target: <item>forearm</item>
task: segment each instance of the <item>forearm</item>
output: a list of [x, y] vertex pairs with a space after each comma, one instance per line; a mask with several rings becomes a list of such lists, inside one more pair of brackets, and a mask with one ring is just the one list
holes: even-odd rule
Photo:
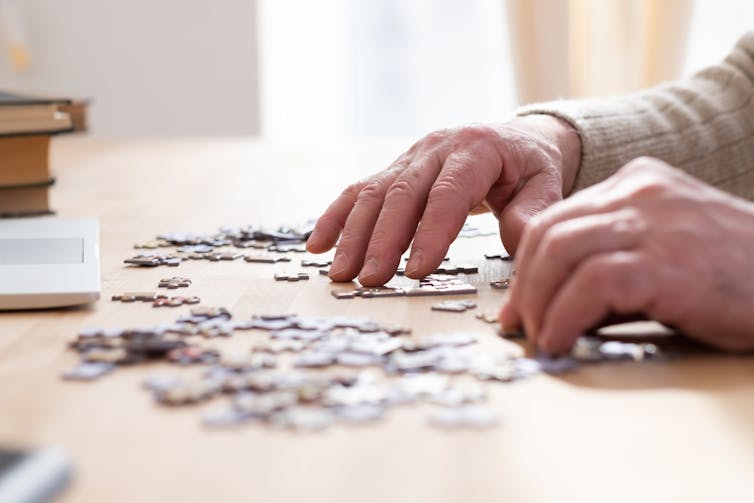
[[723, 63], [700, 72], [687, 80], [663, 85], [627, 96], [599, 99], [560, 101], [526, 106], [518, 111], [518, 115], [551, 114], [571, 124], [581, 137], [581, 162], [575, 182], [575, 191], [609, 177], [631, 159], [640, 156], [653, 156], [672, 164], [711, 184], [750, 199], [754, 199], [754, 31], [743, 37], [734, 50]]

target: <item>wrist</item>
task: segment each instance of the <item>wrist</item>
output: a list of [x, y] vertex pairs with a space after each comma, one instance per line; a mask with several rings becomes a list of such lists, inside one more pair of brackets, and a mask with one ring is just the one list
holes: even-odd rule
[[549, 116], [553, 121], [557, 122], [557, 137], [556, 142], [563, 158], [563, 184], [564, 196], [568, 195], [572, 190], [581, 165], [582, 151], [582, 144], [580, 135], [577, 129], [567, 121], [554, 116]]
[[568, 122], [556, 116], [547, 114], [534, 114], [520, 117], [528, 122], [533, 122], [546, 139], [552, 144], [560, 155], [559, 159], [562, 179], [563, 197], [569, 195], [573, 188], [581, 164], [582, 148], [581, 138], [577, 129]]

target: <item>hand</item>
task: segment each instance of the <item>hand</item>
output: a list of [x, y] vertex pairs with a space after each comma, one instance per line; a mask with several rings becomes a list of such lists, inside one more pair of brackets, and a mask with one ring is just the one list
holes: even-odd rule
[[752, 203], [720, 191], [655, 159], [641, 158], [628, 164], [612, 177], [574, 195], [530, 220], [516, 258], [518, 267], [509, 297], [501, 312], [501, 324], [505, 327], [520, 327], [522, 322], [528, 337], [544, 350], [555, 354], [567, 351], [584, 331], [594, 327], [608, 315], [641, 313], [654, 320], [673, 325], [689, 336], [719, 348], [738, 351], [754, 349], [754, 210]]
[[412, 278], [422, 278], [438, 267], [469, 213], [484, 207], [498, 217], [501, 236], [508, 252], [515, 252], [524, 225], [531, 216], [557, 201], [570, 191], [579, 165], [581, 145], [577, 134], [569, 125], [553, 117], [533, 115], [514, 119], [506, 124], [470, 126], [431, 133], [415, 144], [387, 169], [348, 187], [329, 207], [319, 219], [307, 243], [309, 252], [320, 253], [331, 248], [341, 236], [329, 277], [335, 281], [349, 281], [358, 275], [363, 286], [374, 286], [386, 283], [397, 270], [401, 256], [414, 240], [405, 273]]

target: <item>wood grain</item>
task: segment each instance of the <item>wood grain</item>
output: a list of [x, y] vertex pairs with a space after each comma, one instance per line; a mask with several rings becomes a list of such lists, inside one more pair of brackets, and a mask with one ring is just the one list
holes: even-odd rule
[[[192, 287], [180, 291], [199, 295], [205, 305], [224, 305], [240, 318], [256, 313], [289, 312], [310, 315], [368, 315], [379, 321], [412, 326], [416, 332], [463, 330], [478, 334], [484, 346], [518, 353], [527, 349], [496, 338], [490, 326], [474, 319], [473, 313], [436, 313], [428, 309], [435, 299], [417, 298], [333, 300], [328, 291], [333, 287], [324, 276], [294, 284], [273, 282], [273, 272], [290, 269], [292, 265], [188, 262], [178, 268], [126, 269], [121, 262], [133, 253], [132, 245], [164, 231], [211, 231], [224, 224], [285, 223], [315, 216], [348, 182], [386, 166], [408, 143], [390, 142], [320, 146], [271, 145], [244, 140], [108, 140], [55, 138], [51, 165], [58, 179], [51, 202], [63, 217], [96, 216], [101, 222], [103, 299], [85, 309], [0, 313], [0, 443], [24, 446], [61, 444], [73, 455], [76, 475], [62, 502], [322, 501], [326, 502], [671, 501], [754, 500], [754, 359], [705, 353], [665, 362], [590, 366], [560, 378], [543, 376], [515, 384], [490, 386], [491, 404], [502, 416], [501, 427], [484, 431], [443, 432], [428, 427], [426, 406], [395, 408], [382, 423], [363, 427], [337, 426], [320, 434], [295, 434], [250, 425], [227, 431], [208, 431], [200, 425], [200, 407], [170, 409], [156, 405], [140, 385], [146, 374], [170, 369], [161, 363], [122, 369], [95, 383], [64, 382], [58, 375], [78, 360], [65, 344], [81, 327], [142, 325], [170, 321], [188, 308], [154, 309], [147, 304], [120, 304], [108, 300], [115, 293], [153, 289], [160, 277], [178, 274], [192, 278]], [[489, 288], [488, 281], [508, 275], [507, 264], [483, 259], [483, 253], [500, 249], [499, 241], [495, 237], [458, 240], [450, 254], [454, 260], [481, 264], [480, 274], [469, 277], [479, 286], [479, 309], [497, 309], [502, 293]], [[251, 345], [248, 334], [240, 334], [232, 344]]]

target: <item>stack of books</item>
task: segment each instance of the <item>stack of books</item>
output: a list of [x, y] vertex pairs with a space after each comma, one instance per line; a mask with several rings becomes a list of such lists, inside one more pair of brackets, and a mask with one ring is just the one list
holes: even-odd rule
[[31, 97], [8, 92], [0, 91], [0, 217], [12, 217], [50, 214], [49, 193], [54, 180], [49, 168], [49, 146], [52, 135], [86, 128], [83, 122], [84, 106], [66, 99], [51, 99]]

